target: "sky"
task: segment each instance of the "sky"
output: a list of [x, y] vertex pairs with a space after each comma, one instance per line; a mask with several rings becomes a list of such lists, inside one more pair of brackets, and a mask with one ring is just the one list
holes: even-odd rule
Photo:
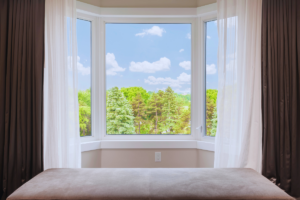
[[[154, 91], [163, 90], [170, 86], [176, 93], [185, 94], [189, 94], [191, 86], [191, 24], [106, 24], [105, 30], [106, 36], [106, 89], [114, 87], [131, 87], [135, 86], [142, 87], [148, 91]], [[78, 58], [77, 66], [78, 68], [78, 84], [79, 90], [84, 90], [90, 88], [91, 84], [91, 22], [78, 19], [77, 24]], [[217, 32], [217, 27], [215, 22], [207, 22], [206, 48], [207, 52], [206, 57], [207, 89], [217, 89], [217, 47], [218, 43]]]

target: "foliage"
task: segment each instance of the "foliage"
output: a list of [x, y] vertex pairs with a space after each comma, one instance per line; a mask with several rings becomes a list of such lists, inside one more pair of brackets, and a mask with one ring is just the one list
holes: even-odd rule
[[218, 91], [213, 89], [208, 89], [206, 92], [206, 134], [209, 136], [215, 136], [216, 132], [217, 124], [217, 109], [216, 111], [217, 103], [217, 97]]
[[[191, 94], [184, 95], [175, 93], [170, 86], [165, 91], [159, 90], [156, 94], [156, 92], [147, 91], [141, 87], [137, 87], [121, 88], [120, 90], [116, 87], [106, 91], [107, 125], [107, 134], [191, 134], [190, 124], [191, 126]], [[78, 92], [79, 112], [80, 132], [80, 136], [91, 135], [91, 89], [86, 89], [88, 90]], [[216, 136], [217, 122], [217, 111], [216, 107], [218, 90], [207, 89], [206, 98], [206, 125], [207, 135], [212, 136]]]
[[141, 93], [136, 93], [138, 94], [134, 97], [133, 98], [131, 102], [132, 108], [134, 115], [135, 129], [136, 133], [140, 134], [141, 132], [141, 125], [145, 125], [146, 119], [146, 107], [143, 99]]
[[215, 136], [217, 131], [217, 121], [218, 123], [217, 114], [217, 110], [215, 106], [214, 111], [211, 121], [212, 121], [211, 129], [211, 133], [210, 136]]
[[218, 103], [217, 102], [217, 98], [218, 90], [214, 89], [207, 89], [206, 92], [206, 96], [213, 101], [214, 104]]
[[189, 106], [189, 105], [191, 101], [191, 96], [190, 94], [186, 94], [186, 95], [174, 93], [176, 97], [176, 101], [181, 101], [184, 105], [185, 106]]
[[107, 133], [114, 134], [134, 134], [134, 118], [133, 114], [132, 107], [128, 101], [124, 96], [122, 92], [117, 88], [119, 87], [115, 87], [110, 90], [110, 91], [107, 96], [107, 101], [106, 106], [107, 110], [106, 119]]
[[153, 93], [156, 93], [152, 91], [148, 91], [148, 93], [150, 96], [151, 97]]
[[79, 111], [79, 120], [80, 132], [80, 136], [84, 136], [91, 135], [91, 95], [91, 91], [92, 90], [88, 89], [84, 91], [78, 91], [78, 95]]
[[132, 87], [124, 88], [125, 87], [121, 88], [121, 91], [124, 95], [128, 101], [132, 101], [134, 97], [136, 97], [138, 93], [140, 93], [142, 97], [142, 98], [144, 101], [144, 103], [147, 103], [148, 99], [149, 99], [150, 95], [144, 88], [140, 87]]
[[174, 133], [174, 131], [173, 129], [178, 118], [177, 107], [178, 104], [176, 104], [176, 97], [173, 90], [172, 91], [171, 87], [168, 87], [165, 91], [163, 98], [163, 109], [162, 107], [163, 114], [162, 112], [163, 120], [164, 122], [162, 126], [164, 132], [165, 131], [167, 133]]
[[154, 125], [152, 129], [151, 128], [149, 133], [160, 134], [159, 128], [161, 124], [162, 109], [163, 103], [162, 98], [164, 94], [164, 92], [160, 90], [158, 93], [152, 93], [152, 95], [148, 103], [147, 112], [148, 116], [150, 120]]
[[189, 104], [188, 109], [182, 109], [184, 110], [178, 109], [179, 113], [178, 112], [179, 118], [179, 119], [174, 128], [175, 132], [179, 132], [183, 134], [190, 134], [190, 129], [191, 113], [191, 104]]

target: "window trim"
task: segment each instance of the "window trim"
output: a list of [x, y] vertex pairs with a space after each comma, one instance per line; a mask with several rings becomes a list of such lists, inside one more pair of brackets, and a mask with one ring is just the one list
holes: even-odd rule
[[[100, 131], [102, 140], [162, 140], [195, 140], [197, 133], [196, 126], [200, 126], [199, 124], [197, 125], [197, 112], [193, 111], [197, 106], [196, 102], [198, 101], [193, 94], [193, 90], [195, 90], [195, 86], [194, 86], [196, 78], [196, 74], [194, 69], [196, 65], [195, 56], [194, 57], [195, 51], [195, 46], [192, 41], [196, 40], [194, 35], [197, 35], [196, 22], [195, 18], [134, 18], [127, 18], [107, 17], [103, 17], [100, 23], [102, 23], [103, 31], [104, 36], [101, 36], [102, 40], [101, 44], [105, 44], [105, 27], [106, 23], [156, 23], [170, 23], [174, 24], [179, 23], [184, 23], [191, 24], [191, 66], [191, 108], [192, 106], [191, 115], [191, 134], [189, 135], [129, 135], [106, 135], [106, 123]], [[106, 75], [107, 74], [103, 73], [100, 79], [102, 80], [106, 80]], [[104, 85], [100, 85], [101, 89], [106, 91], [106, 86], [104, 82]], [[106, 118], [106, 112], [101, 112], [102, 118]], [[105, 62], [99, 67], [105, 68]], [[106, 106], [101, 109], [106, 111]]]
[[[211, 21], [217, 20], [217, 13], [213, 13], [201, 17], [200, 20], [200, 29], [203, 35], [201, 35], [202, 43], [203, 45], [200, 47], [203, 48], [202, 55], [203, 55], [202, 64], [204, 66], [206, 66], [206, 28], [205, 23]], [[215, 137], [207, 136], [206, 133], [206, 114], [204, 117], [204, 122], [203, 122], [205, 125], [203, 129], [205, 129], [204, 130], [201, 135], [200, 140], [204, 141], [213, 142], [215, 141]], [[206, 112], [206, 67], [204, 67], [205, 73], [204, 71], [205, 76], [204, 79], [205, 81], [203, 86], [205, 93], [204, 91], [205, 98], [204, 96], [205, 103], [204, 101], [205, 110]]]
[[[77, 18], [88, 20], [92, 22], [92, 86], [92, 102], [93, 106], [92, 115], [92, 136], [81, 137], [82, 145], [87, 145], [93, 143], [97, 148], [101, 148], [100, 142], [110, 141], [127, 142], [133, 141], [140, 142], [146, 140], [153, 143], [153, 148], [157, 146], [158, 142], [165, 142], [172, 141], [176, 142], [191, 141], [199, 142], [206, 141], [211, 145], [208, 149], [214, 149], [214, 138], [207, 136], [205, 138], [205, 118], [206, 112], [201, 113], [205, 108], [205, 89], [205, 63], [202, 61], [205, 55], [203, 39], [203, 20], [209, 17], [216, 18], [217, 10], [217, 4], [212, 4], [196, 8], [187, 8], [183, 9], [173, 8], [160, 8], [162, 9], [152, 8], [143, 9], [137, 8], [101, 8], [77, 1]], [[192, 105], [191, 120], [191, 135], [158, 135], [106, 135], [106, 112], [100, 112], [102, 110], [106, 111], [105, 98], [100, 97], [106, 94], [106, 90], [101, 88], [105, 87], [105, 80], [106, 76], [105, 69], [105, 23], [192, 23], [192, 28], [191, 32], [192, 38], [191, 60], [192, 66], [191, 73], [192, 77], [191, 84]], [[203, 146], [197, 143], [196, 148]], [[113, 15], [106, 15], [111, 12]], [[199, 90], [196, 91], [197, 86]], [[201, 103], [196, 104], [197, 101]]]
[[96, 84], [93, 83], [95, 82], [97, 75], [96, 77], [97, 68], [93, 66], [98, 66], [97, 52], [96, 43], [98, 39], [96, 38], [97, 32], [97, 17], [78, 12], [77, 13], [77, 19], [85, 20], [91, 22], [91, 65], [90, 67], [91, 71], [90, 76], [91, 74], [91, 108], [93, 107], [94, 108], [95, 106], [95, 110], [91, 110], [91, 130], [92, 134], [91, 136], [87, 136], [81, 137], [81, 142], [86, 142], [100, 139], [100, 135], [98, 133], [97, 135], [98, 124], [94, 123], [93, 124], [93, 119], [97, 119], [99, 110], [94, 102], [97, 102], [98, 100], [96, 97], [95, 93], [97, 89], [98, 88], [95, 88]]

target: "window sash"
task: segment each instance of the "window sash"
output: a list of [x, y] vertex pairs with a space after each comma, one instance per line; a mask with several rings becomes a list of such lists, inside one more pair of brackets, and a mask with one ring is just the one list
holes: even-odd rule
[[[92, 74], [91, 98], [92, 104], [92, 136], [87, 136], [80, 139], [84, 142], [99, 140], [181, 140], [202, 140], [213, 141], [214, 138], [206, 136], [205, 124], [206, 122], [206, 108], [205, 104], [206, 92], [205, 80], [206, 76], [205, 71], [205, 42], [204, 21], [216, 20], [216, 13], [205, 16], [197, 17], [143, 17], [103, 17], [84, 13], [80, 10], [77, 14], [79, 19], [88, 20], [92, 22]], [[191, 24], [191, 135], [106, 135], [106, 77], [105, 54], [105, 23], [187, 23]]]

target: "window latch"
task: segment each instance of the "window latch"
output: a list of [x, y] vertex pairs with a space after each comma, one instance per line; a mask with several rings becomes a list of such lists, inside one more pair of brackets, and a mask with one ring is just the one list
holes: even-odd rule
[[202, 132], [202, 125], [198, 127], [195, 129], [200, 130], [201, 134]]

